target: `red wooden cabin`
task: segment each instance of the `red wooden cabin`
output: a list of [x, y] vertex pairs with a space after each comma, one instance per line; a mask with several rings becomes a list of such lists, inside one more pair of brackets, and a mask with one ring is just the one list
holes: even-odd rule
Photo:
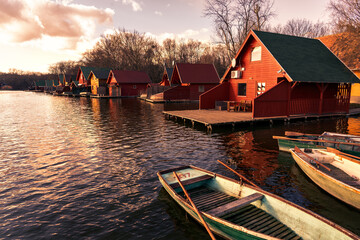
[[164, 70], [161, 82], [158, 84], [161, 86], [170, 86], [170, 80], [173, 72], [173, 68], [168, 68], [165, 66], [164, 65]]
[[148, 75], [144, 72], [131, 71], [111, 70], [107, 80], [107, 84], [109, 89], [109, 96], [117, 97], [124, 96], [124, 97], [129, 96], [139, 96], [146, 92], [147, 85], [152, 82], [151, 81]]
[[298, 115], [317, 115], [333, 113], [348, 113], [349, 107], [351, 84], [360, 81], [357, 77], [325, 46], [319, 40], [285, 35], [258, 31], [251, 31], [225, 73], [219, 85], [200, 96], [200, 109], [208, 109], [215, 108], [216, 101], [232, 101], [241, 105], [246, 101], [250, 102], [253, 118]]
[[174, 87], [163, 92], [163, 99], [166, 100], [199, 100], [199, 96], [203, 93], [211, 89], [215, 86], [218, 85], [220, 80], [217, 72], [213, 64], [198, 64], [180, 63], [176, 63], [172, 74], [171, 79], [170, 85]]
[[89, 66], [80, 66], [77, 73], [76, 80], [80, 86], [87, 87], [91, 85], [91, 83], [89, 77], [91, 71], [96, 72], [102, 71], [106, 71], [109, 73], [111, 69], [109, 68], [87, 67]]

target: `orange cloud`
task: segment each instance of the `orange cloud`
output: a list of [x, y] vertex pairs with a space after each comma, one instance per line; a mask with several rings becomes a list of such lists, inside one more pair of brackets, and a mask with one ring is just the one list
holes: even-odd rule
[[68, 4], [65, 2], [55, 2], [48, 0], [34, 0], [30, 1], [24, 0], [0, 0], [0, 27], [1, 35], [6, 35], [7, 39], [18, 43], [41, 39], [45, 36], [52, 37], [61, 37], [81, 40], [80, 39], [85, 36], [91, 36], [95, 31], [97, 24], [112, 24], [112, 19], [115, 11], [108, 9], [100, 9], [93, 6], [88, 6], [77, 4]]

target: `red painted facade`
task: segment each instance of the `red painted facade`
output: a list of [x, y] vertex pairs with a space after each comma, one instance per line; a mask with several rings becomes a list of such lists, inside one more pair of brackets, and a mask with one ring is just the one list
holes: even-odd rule
[[197, 64], [177, 63], [174, 68], [171, 78], [171, 85], [176, 87], [164, 91], [164, 100], [190, 100], [195, 101], [199, 100], [199, 96], [219, 84], [219, 78], [217, 72], [212, 64]]
[[[351, 86], [350, 84], [329, 83], [317, 83], [295, 82], [285, 72], [277, 61], [253, 32], [250, 32], [246, 40], [222, 78], [221, 84], [201, 95], [199, 105], [200, 109], [210, 109], [215, 108], [215, 101], [234, 101], [239, 102], [243, 100], [251, 101], [252, 107], [253, 118], [260, 117], [285, 116], [301, 114], [318, 114], [344, 112], [348, 112], [349, 106], [349, 93]], [[260, 49], [261, 57], [259, 59], [251, 52]], [[240, 73], [240, 76], [234, 76]]]
[[124, 97], [128, 97], [139, 96], [144, 93], [146, 93], [146, 90], [149, 83], [151, 83], [150, 79], [147, 74], [143, 72], [127, 71], [114, 70], [110, 72], [107, 83], [109, 90], [109, 96], [117, 97], [121, 96]]
[[165, 67], [164, 70], [164, 71], [161, 82], [158, 84], [161, 86], [170, 86], [170, 80], [171, 76], [170, 75], [169, 77]]
[[77, 81], [78, 81], [80, 85], [82, 85], [86, 87], [90, 85], [90, 84], [87, 79], [85, 79], [84, 75], [81, 70], [80, 68], [79, 68], [77, 76]]

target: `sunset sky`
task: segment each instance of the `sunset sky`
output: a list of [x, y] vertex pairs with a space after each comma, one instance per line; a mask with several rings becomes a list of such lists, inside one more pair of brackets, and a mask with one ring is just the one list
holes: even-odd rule
[[[204, 0], [0, 0], [0, 51], [2, 56], [0, 60], [0, 72], [6, 72], [11, 68], [27, 71], [47, 72], [49, 65], [60, 61], [73, 60], [79, 60], [82, 52], [92, 47], [100, 36], [117, 28], [122, 28], [139, 31], [155, 38], [160, 42], [166, 38], [190, 38], [203, 41], [212, 41], [213, 30], [212, 21], [203, 16]], [[315, 22], [319, 20], [328, 22], [329, 16], [327, 10], [328, 0], [275, 0], [274, 10], [277, 15], [271, 22], [273, 26], [294, 18], [305, 18]]]

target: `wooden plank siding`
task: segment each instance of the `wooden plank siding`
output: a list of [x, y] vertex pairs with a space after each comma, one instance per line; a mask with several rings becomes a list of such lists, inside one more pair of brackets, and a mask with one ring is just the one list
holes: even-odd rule
[[[277, 84], [277, 78], [284, 76], [278, 72], [281, 68], [281, 67], [272, 56], [270, 52], [266, 50], [266, 48], [261, 42], [257, 42], [253, 37], [250, 37], [248, 42], [245, 45], [242, 52], [240, 54], [239, 60], [237, 60], [240, 64], [233, 70], [241, 70], [243, 67], [242, 75], [242, 79], [231, 79], [231, 71], [225, 78], [225, 80], [230, 81], [229, 98], [233, 101], [248, 100], [252, 100], [256, 97], [257, 91], [257, 83], [265, 83], [265, 89], [267, 90], [271, 88]], [[261, 46], [261, 61], [251, 61], [251, 53], [253, 48]], [[238, 83], [246, 83], [246, 96], [238, 96]]]
[[230, 86], [229, 82], [224, 82], [216, 86], [210, 90], [200, 95], [199, 100], [199, 108], [202, 109], [214, 109], [215, 107], [215, 102], [218, 101], [226, 101], [228, 98], [229, 84]]

